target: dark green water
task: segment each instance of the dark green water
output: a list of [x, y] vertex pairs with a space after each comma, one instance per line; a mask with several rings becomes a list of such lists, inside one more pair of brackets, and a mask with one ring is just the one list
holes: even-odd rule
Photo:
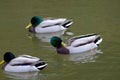
[[[14, 53], [16, 54], [14, 55], [28, 54], [34, 56], [39, 57], [45, 60], [48, 64], [48, 65], [44, 70], [34, 74], [34, 73], [19, 74], [5, 73], [1, 68], [0, 71], [0, 80], [22, 80], [26, 79], [33, 80], [119, 80], [120, 78], [119, 73], [120, 75], [120, 51], [119, 47], [120, 43], [120, 36], [119, 38], [120, 32], [120, 1], [118, 0], [1, 0], [0, 3], [0, 59], [1, 61], [3, 55], [6, 51], [10, 51]], [[103, 53], [104, 54], [91, 55], [90, 56], [91, 53], [85, 53], [90, 55], [89, 57], [87, 55], [87, 59], [84, 55], [76, 55], [77, 56], [81, 56], [76, 60], [73, 55], [61, 55], [56, 53], [55, 50], [50, 44], [39, 39], [34, 36], [30, 39], [31, 36], [28, 37], [28, 33], [30, 35], [26, 29], [25, 31], [25, 27], [30, 20], [30, 18], [35, 15], [39, 15], [45, 17], [65, 17], [69, 19], [73, 19], [74, 23], [69, 29], [68, 31], [69, 31], [75, 34], [71, 36], [66, 35], [66, 34], [61, 37], [65, 40], [70, 37], [82, 34], [96, 33], [100, 34], [103, 38], [103, 42], [101, 44], [99, 48]]]

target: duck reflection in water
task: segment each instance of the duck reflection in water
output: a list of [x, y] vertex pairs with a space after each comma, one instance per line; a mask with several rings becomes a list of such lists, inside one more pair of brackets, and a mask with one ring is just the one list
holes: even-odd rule
[[99, 55], [99, 54], [103, 54], [103, 52], [102, 51], [97, 49], [96, 47], [95, 49], [93, 49], [89, 51], [83, 52], [79, 54], [80, 53], [76, 54], [70, 54], [69, 57], [70, 62], [71, 61], [76, 61], [74, 62], [78, 63], [76, 62], [81, 63], [94, 62], [95, 62]]
[[69, 36], [73, 35], [73, 33], [71, 32], [66, 32], [66, 30], [64, 30], [60, 31], [51, 33], [34, 33], [36, 34], [31, 33], [27, 35], [29, 39], [30, 37], [30, 39], [37, 38], [39, 40], [41, 40], [43, 42], [50, 42], [51, 37], [54, 36], [58, 36], [59, 37], [65, 34]]
[[6, 75], [6, 77], [17, 80], [24, 80], [22, 79], [27, 80], [46, 80], [45, 77], [45, 75], [43, 74], [38, 73], [40, 72], [25, 72], [21, 73], [9, 72], [4, 72]]

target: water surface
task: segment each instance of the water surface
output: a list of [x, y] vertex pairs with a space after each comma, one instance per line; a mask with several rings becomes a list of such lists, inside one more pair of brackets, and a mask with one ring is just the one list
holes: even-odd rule
[[[1, 68], [0, 71], [1, 80], [21, 80], [19, 79], [25, 80], [29, 79], [34, 80], [84, 80], [119, 80], [120, 78], [119, 73], [120, 75], [119, 69], [120, 71], [120, 51], [119, 47], [120, 43], [120, 36], [119, 38], [120, 30], [120, 4], [119, 6], [120, 1], [118, 0], [65, 0], [1, 0], [0, 3], [0, 59], [1, 61], [3, 55], [6, 51], [10, 51], [14, 53], [16, 54], [14, 55], [28, 54], [34, 56], [39, 57], [45, 60], [48, 64], [48, 66], [42, 71], [36, 74], [26, 73], [27, 77], [23, 76], [24, 74], [14, 74], [5, 73]], [[70, 37], [80, 35], [92, 33], [96, 33], [100, 34], [103, 38], [103, 41], [99, 47], [99, 49], [104, 53], [100, 54], [91, 55], [91, 52], [86, 53], [87, 57], [82, 55], [65, 55], [57, 54], [55, 50], [48, 42], [41, 39], [40, 39], [34, 35], [36, 34], [30, 34], [26, 29], [25, 31], [25, 26], [27, 25], [33, 15], [39, 15], [43, 17], [63, 17], [74, 20], [74, 24], [64, 33], [64, 35], [60, 37], [65, 41]], [[67, 35], [66, 32], [71, 32], [74, 34], [72, 35]]]

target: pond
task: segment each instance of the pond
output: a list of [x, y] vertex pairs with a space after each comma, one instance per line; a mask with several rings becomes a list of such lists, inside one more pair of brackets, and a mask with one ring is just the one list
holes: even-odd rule
[[[39, 72], [29, 73], [12, 73], [4, 72], [1, 68], [0, 71], [1, 80], [64, 80], [115, 80], [119, 80], [120, 78], [119, 73], [120, 67], [120, 51], [119, 47], [120, 43], [120, 36], [119, 38], [120, 33], [119, 28], [120, 30], [120, 4], [119, 6], [120, 1], [118, 0], [1, 0], [0, 3], [0, 56], [0, 60], [2, 60], [3, 56], [6, 51], [10, 51], [13, 52], [17, 57], [17, 55], [26, 54], [38, 57], [46, 61], [47, 65], [47, 67], [43, 70]], [[74, 22], [70, 28], [66, 31], [62, 33], [61, 33], [60, 37], [65, 41], [70, 38], [74, 36], [88, 34], [92, 33], [96, 33], [101, 35], [103, 39], [103, 42], [102, 42], [97, 50], [101, 54], [97, 54], [95, 51], [91, 51], [75, 55], [65, 55], [57, 54], [55, 48], [50, 45], [49, 40], [50, 34], [46, 37], [47, 34], [33, 34], [28, 32], [25, 28], [25, 27], [33, 16], [34, 16], [37, 15], [44, 17], [50, 17], [61, 18], [59, 17], [65, 18], [72, 19]]]

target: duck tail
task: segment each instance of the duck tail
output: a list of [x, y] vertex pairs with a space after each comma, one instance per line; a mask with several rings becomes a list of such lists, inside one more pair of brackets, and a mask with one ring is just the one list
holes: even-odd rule
[[39, 70], [40, 70], [44, 69], [47, 65], [45, 62], [40, 60], [41, 61], [38, 61], [35, 65], [35, 67]]
[[99, 45], [102, 41], [102, 37], [101, 39], [100, 35], [97, 35], [96, 40], [95, 38], [94, 42], [98, 47]]
[[71, 20], [67, 20], [61, 25], [65, 28], [67, 28], [73, 24], [73, 21]]

